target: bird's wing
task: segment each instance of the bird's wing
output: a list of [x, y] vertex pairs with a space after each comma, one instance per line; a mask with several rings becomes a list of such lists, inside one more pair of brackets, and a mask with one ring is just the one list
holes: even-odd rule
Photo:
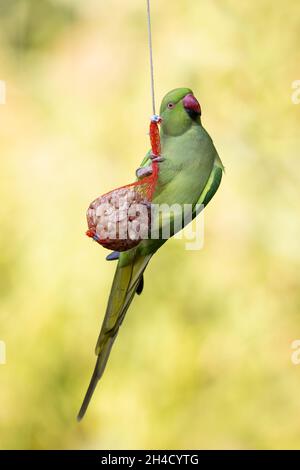
[[208, 204], [215, 194], [219, 187], [221, 182], [224, 169], [223, 165], [217, 153], [216, 155], [212, 171], [205, 187], [201, 194], [199, 199], [197, 203], [203, 205], [204, 207]]

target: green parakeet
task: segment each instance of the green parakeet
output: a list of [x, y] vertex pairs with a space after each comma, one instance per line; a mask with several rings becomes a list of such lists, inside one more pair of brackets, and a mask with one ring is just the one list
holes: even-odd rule
[[[161, 128], [161, 159], [159, 159], [159, 174], [152, 201], [155, 204], [181, 205], [190, 204], [194, 207], [198, 204], [207, 205], [219, 187], [222, 178], [223, 166], [211, 138], [201, 124], [201, 107], [189, 88], [179, 88], [169, 92], [164, 98], [160, 106]], [[91, 380], [78, 416], [78, 420], [83, 418], [97, 384], [103, 374], [110, 352], [128, 308], [136, 293], [140, 294], [143, 288], [143, 274], [153, 254], [165, 243], [166, 239], [148, 239], [141, 241], [138, 246], [122, 253], [113, 253], [107, 259], [118, 259], [118, 262], [104, 319], [96, 347], [97, 362]], [[141, 177], [146, 173], [151, 171], [151, 152], [148, 152], [136, 174]]]

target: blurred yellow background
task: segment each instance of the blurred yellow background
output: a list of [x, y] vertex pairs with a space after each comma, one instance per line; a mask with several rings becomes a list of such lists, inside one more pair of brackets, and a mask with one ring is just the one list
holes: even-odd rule
[[157, 105], [167, 90], [181, 86], [191, 87], [202, 105], [203, 123], [212, 136], [227, 171], [220, 188], [205, 214], [205, 243], [203, 251], [185, 251], [183, 240], [170, 240], [153, 259], [146, 273], [144, 293], [132, 304], [86, 418], [78, 425], [75, 418], [95, 363], [94, 349], [116, 264], [105, 262], [106, 251], [85, 237], [85, 211], [90, 201], [114, 187], [134, 181], [134, 172], [149, 146], [147, 132], [151, 110], [145, 0], [8, 0], [0, 3], [0, 80], [7, 82], [6, 104], [0, 105], [0, 295], [0, 339], [6, 343], [7, 363], [0, 366], [0, 445], [1, 449], [166, 448], [300, 448], [300, 367], [291, 362], [291, 341], [300, 338], [300, 269], [299, 130], [300, 108], [291, 101], [293, 80], [300, 79], [299, 58], [300, 3], [295, 1], [264, 0], [253, 2], [234, 0], [152, 0]]

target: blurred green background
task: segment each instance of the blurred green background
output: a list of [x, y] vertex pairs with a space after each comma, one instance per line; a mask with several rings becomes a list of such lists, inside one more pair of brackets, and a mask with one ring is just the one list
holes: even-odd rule
[[115, 265], [104, 260], [107, 252], [85, 237], [85, 211], [90, 201], [104, 192], [133, 180], [135, 170], [148, 147], [147, 129], [151, 110], [145, 0], [0, 0], [0, 79], [7, 81], [6, 105], [0, 105], [0, 340], [6, 341], [7, 365], [0, 365], [0, 445], [2, 449], [165, 448], [300, 448], [300, 367], [291, 363], [291, 342], [300, 337], [300, 273], [299, 129], [300, 107], [291, 102], [292, 82], [300, 78], [299, 59], [300, 3], [295, 1], [264, 0], [253, 2], [234, 0], [152, 0], [157, 102], [171, 89], [180, 86], [191, 87], [202, 105], [204, 125], [212, 136], [227, 170], [220, 189], [205, 213], [205, 243], [203, 251], [185, 251], [185, 240], [170, 240], [147, 268], [144, 295], [135, 299], [120, 332], [107, 369], [85, 420], [77, 425], [75, 418], [94, 365], [94, 348], [106, 304]]

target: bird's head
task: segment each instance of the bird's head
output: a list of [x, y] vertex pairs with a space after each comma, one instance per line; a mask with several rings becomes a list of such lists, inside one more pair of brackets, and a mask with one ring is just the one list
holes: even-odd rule
[[201, 113], [201, 108], [199, 103], [192, 92], [189, 88], [177, 88], [166, 94], [162, 101], [160, 109], [160, 115], [162, 119], [161, 127], [164, 134], [173, 136], [180, 135], [187, 131], [191, 126], [195, 122], [201, 123], [200, 119]]

